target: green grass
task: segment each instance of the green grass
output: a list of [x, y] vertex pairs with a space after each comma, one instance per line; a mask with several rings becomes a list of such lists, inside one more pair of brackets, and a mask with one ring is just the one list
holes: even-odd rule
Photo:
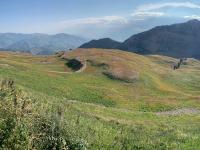
[[[172, 58], [159, 56], [142, 56], [130, 53], [118, 51], [94, 50], [83, 52], [79, 50], [68, 53], [69, 58], [82, 57], [88, 61], [86, 70], [80, 73], [74, 73], [65, 65], [66, 61], [55, 56], [49, 56], [47, 57], [26, 55], [0, 52], [0, 78], [9, 78], [15, 81], [17, 88], [23, 90], [23, 92], [31, 98], [33, 102], [33, 111], [38, 113], [51, 119], [52, 114], [56, 113], [58, 107], [61, 107], [63, 111], [63, 134], [74, 141], [82, 142], [88, 149], [151, 149], [164, 149], [196, 150], [200, 149], [200, 114], [189, 114], [178, 116], [159, 116], [154, 113], [156, 112], [172, 110], [179, 108], [200, 108], [200, 87], [198, 83], [200, 80], [200, 62], [196, 61], [188, 64], [175, 71], [172, 69], [171, 64], [178, 60]], [[133, 70], [139, 74], [138, 78], [131, 83], [108, 78], [102, 72], [109, 68], [114, 69], [119, 69], [126, 68]], [[104, 64], [107, 68], [102, 68], [99, 64]], [[92, 66], [91, 62], [96, 64]]]

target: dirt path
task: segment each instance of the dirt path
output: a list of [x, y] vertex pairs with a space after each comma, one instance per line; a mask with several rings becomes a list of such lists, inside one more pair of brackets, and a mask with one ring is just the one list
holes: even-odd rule
[[188, 115], [193, 114], [200, 114], [200, 109], [190, 108], [184, 108], [182, 109], [173, 110], [169, 111], [161, 112], [157, 112], [156, 115], [157, 115], [172, 116], [190, 114]]
[[6, 67], [10, 67], [10, 65], [8, 64], [0, 64], [0, 66]]
[[72, 72], [66, 72], [54, 71], [47, 71], [51, 73], [66, 74], [72, 74]]
[[83, 64], [83, 68], [82, 66], [78, 71], [75, 72], [78, 73], [83, 72], [87, 67], [87, 62], [84, 62]]

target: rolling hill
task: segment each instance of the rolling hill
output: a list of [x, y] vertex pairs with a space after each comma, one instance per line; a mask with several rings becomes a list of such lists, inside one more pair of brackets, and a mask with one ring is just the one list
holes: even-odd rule
[[30, 52], [33, 54], [52, 54], [56, 52], [57, 51], [62, 50], [73, 49], [79, 47], [79, 46], [87, 41], [87, 39], [63, 33], [54, 35], [40, 34], [39, 33], [35, 34], [25, 34], [7, 33], [1, 33], [0, 36], [0, 49], [14, 51], [25, 51]]
[[[51, 56], [37, 56], [29, 54], [22, 54], [10, 52], [0, 52], [0, 75], [1, 83], [0, 106], [1, 104], [0, 113], [5, 114], [0, 116], [0, 129], [9, 127], [14, 130], [0, 130], [0, 134], [4, 135], [4, 131], [9, 132], [10, 136], [1, 136], [5, 148], [13, 145], [21, 149], [25, 149], [28, 147], [34, 149], [46, 149], [53, 145], [59, 145], [74, 149], [79, 149], [83, 148], [92, 149], [117, 149], [121, 148], [130, 149], [181, 149], [199, 149], [200, 132], [200, 117], [199, 113], [200, 105], [200, 84], [200, 61], [193, 59], [189, 59], [177, 70], [173, 70], [173, 65], [179, 63], [178, 59], [164, 56], [154, 55], [144, 56], [133, 53], [117, 50], [93, 49], [78, 49], [67, 52], [61, 52]], [[79, 64], [79, 69], [74, 70], [74, 63]], [[9, 124], [9, 121], [16, 121], [17, 123]], [[56, 139], [63, 139], [61, 142]], [[8, 119], [13, 115], [13, 119]], [[12, 84], [15, 83], [16, 89]], [[6, 112], [4, 108], [8, 108]], [[23, 133], [19, 132], [23, 129]]]

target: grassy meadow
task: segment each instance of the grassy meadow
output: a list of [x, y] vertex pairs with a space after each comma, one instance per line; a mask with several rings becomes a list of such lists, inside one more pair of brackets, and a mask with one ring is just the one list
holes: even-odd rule
[[[162, 56], [143, 56], [132, 53], [115, 50], [93, 49], [78, 49], [65, 53], [61, 56], [56, 55], [52, 56], [35, 56], [27, 54], [0, 52], [0, 76], [1, 80], [0, 109], [0, 149], [70, 149], [75, 149], [136, 150], [200, 150], [200, 61], [193, 59], [188, 59], [186, 64], [181, 65], [179, 69], [173, 71], [173, 65], [178, 63], [178, 59]], [[85, 68], [79, 72], [75, 72], [66, 65], [67, 61], [74, 58], [79, 60], [85, 64]], [[177, 110], [186, 110], [179, 113], [171, 113]], [[15, 81], [10, 86], [10, 81]]]

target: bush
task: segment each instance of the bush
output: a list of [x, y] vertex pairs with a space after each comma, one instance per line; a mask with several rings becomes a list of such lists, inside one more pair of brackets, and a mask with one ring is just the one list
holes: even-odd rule
[[79, 60], [75, 59], [69, 59], [71, 60], [67, 60], [69, 61], [65, 64], [74, 71], [76, 71], [80, 70], [83, 66], [83, 65]]
[[48, 112], [38, 113], [33, 111], [34, 105], [30, 98], [26, 97], [22, 91], [16, 89], [12, 80], [2, 80], [0, 84], [0, 149], [24, 150], [28, 149], [49, 150], [56, 149], [54, 150], [77, 149], [86, 149], [85, 143], [80, 140], [77, 140], [78, 138], [72, 136], [70, 132], [66, 129], [62, 119], [62, 110], [59, 106], [56, 113]]

